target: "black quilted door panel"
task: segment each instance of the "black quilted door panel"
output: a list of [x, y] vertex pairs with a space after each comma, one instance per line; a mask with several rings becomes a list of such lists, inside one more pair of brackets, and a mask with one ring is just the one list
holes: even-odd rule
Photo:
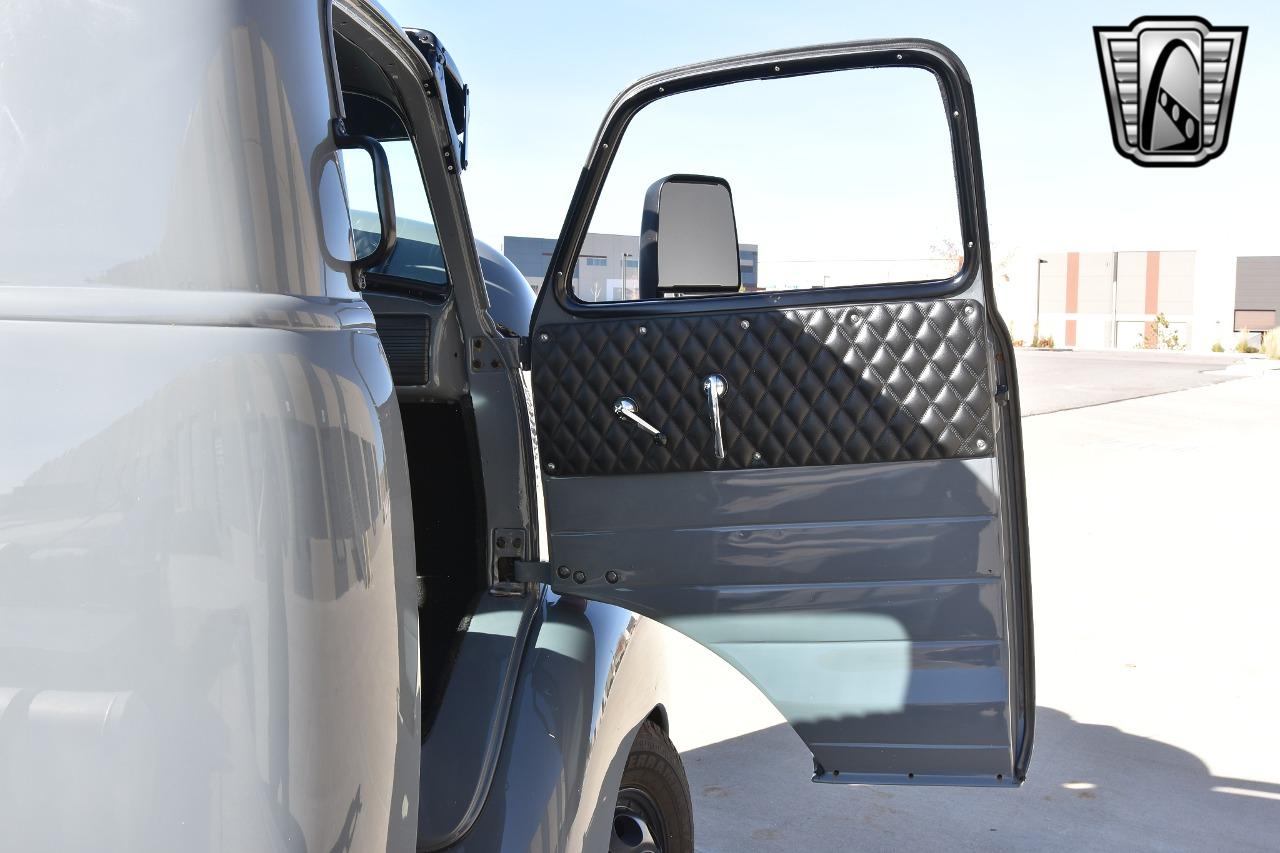
[[[533, 378], [540, 450], [546, 470], [555, 475], [598, 475], [843, 464], [984, 456], [993, 452], [993, 391], [989, 378], [989, 355], [982, 305], [969, 300], [943, 300], [585, 322], [542, 327], [533, 343]], [[709, 407], [702, 382], [713, 373], [724, 377], [728, 388], [721, 401], [726, 459], [715, 459]], [[614, 414], [614, 403], [624, 396], [635, 401], [637, 414], [663, 432], [665, 445]]]

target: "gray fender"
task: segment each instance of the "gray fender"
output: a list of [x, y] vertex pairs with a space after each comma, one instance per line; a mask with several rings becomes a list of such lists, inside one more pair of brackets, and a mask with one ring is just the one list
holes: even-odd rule
[[523, 661], [495, 780], [475, 825], [454, 850], [495, 851], [531, 850], [596, 851], [608, 849], [614, 805], [627, 755], [640, 725], [651, 716], [664, 720], [665, 666], [662, 627], [623, 608], [548, 592], [535, 623]]

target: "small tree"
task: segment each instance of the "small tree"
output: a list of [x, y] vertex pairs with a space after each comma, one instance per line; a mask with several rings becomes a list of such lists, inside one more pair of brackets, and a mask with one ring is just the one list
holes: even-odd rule
[[1151, 349], [1186, 350], [1186, 344], [1180, 341], [1179, 333], [1171, 329], [1169, 322], [1161, 311], [1147, 326], [1139, 337], [1138, 348]]
[[948, 262], [952, 265], [951, 274], [958, 272], [963, 262], [963, 251], [955, 241], [948, 238], [944, 238], [930, 244], [929, 250], [931, 258]]

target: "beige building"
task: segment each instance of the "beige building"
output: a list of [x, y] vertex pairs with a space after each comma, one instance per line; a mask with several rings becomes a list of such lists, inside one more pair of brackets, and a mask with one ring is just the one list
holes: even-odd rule
[[1154, 338], [1154, 319], [1162, 313], [1169, 324], [1165, 334], [1176, 334], [1183, 344], [1189, 343], [1193, 335], [1196, 253], [1192, 251], [1125, 251], [1100, 253], [1070, 252], [1044, 255], [1040, 258], [1035, 322], [1042, 337], [1052, 337], [1057, 345], [1086, 348], [1135, 348]]

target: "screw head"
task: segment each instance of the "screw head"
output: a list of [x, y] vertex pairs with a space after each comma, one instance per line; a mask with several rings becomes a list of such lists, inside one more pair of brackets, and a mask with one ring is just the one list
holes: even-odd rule
[[568, 578], [571, 574], [570, 569], [566, 566], [561, 565], [557, 569], [557, 574], [559, 578], [564, 579]]
[[582, 570], [578, 570], [573, 573], [573, 579], [576, 583], [580, 584], [584, 583], [586, 579], [586, 573]]
[[757, 451], [752, 454], [752, 460], [755, 462], [760, 462], [763, 458], [761, 453]]
[[505, 548], [507, 543], [505, 537], [500, 536], [496, 538], [495, 543], [496, 547], [500, 548]]
[[647, 327], [642, 325], [643, 326], [638, 327], [638, 334], [644, 336], [642, 335], [647, 335], [648, 330]]
[[964, 311], [966, 315], [971, 315], [975, 313], [975, 308], [971, 305], [965, 305]]
[[981, 451], [987, 449], [987, 442], [982, 439], [978, 439], [975, 443], [976, 448]]
[[740, 327], [745, 330], [750, 328], [750, 324], [749, 320], [744, 319], [740, 321]]
[[553, 462], [548, 462], [545, 467], [547, 471], [553, 473], [556, 469], [557, 465]]
[[549, 342], [550, 337], [547, 333], [543, 332], [538, 335], [538, 340], [543, 343]]
[[512, 547], [517, 549], [521, 548], [523, 544], [523, 540], [518, 537], [512, 539]]
[[606, 573], [605, 577], [608, 583], [612, 584], [616, 584], [619, 579], [619, 574], [615, 571], [611, 570]]
[[850, 312], [847, 319], [850, 324], [856, 325], [861, 322], [862, 316], [856, 312]]

